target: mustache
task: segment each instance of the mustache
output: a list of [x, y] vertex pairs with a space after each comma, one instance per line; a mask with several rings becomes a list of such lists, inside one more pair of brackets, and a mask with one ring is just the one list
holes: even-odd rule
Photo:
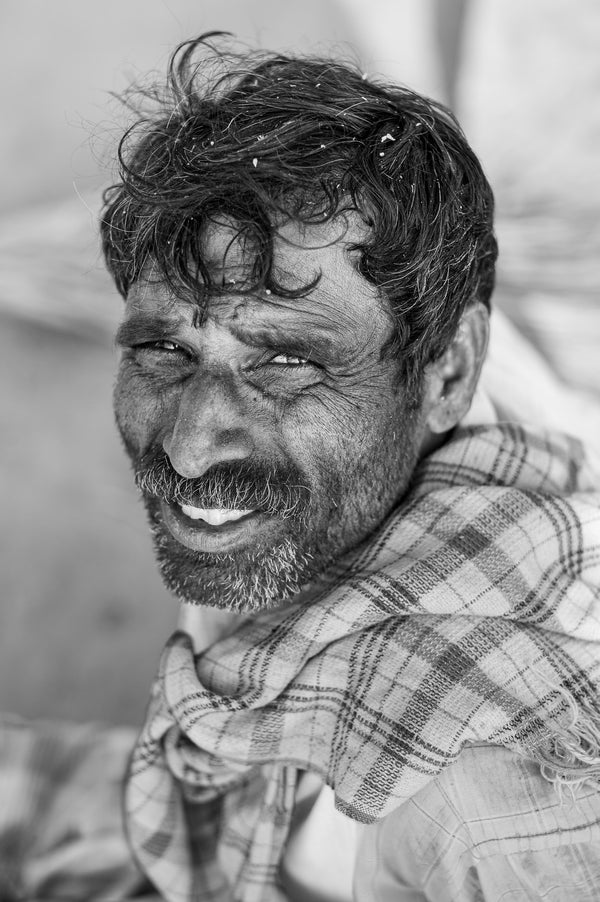
[[144, 496], [158, 499], [171, 504], [184, 504], [201, 508], [226, 508], [259, 510], [265, 513], [286, 518], [296, 517], [307, 507], [311, 497], [311, 493], [299, 469], [292, 465], [274, 466], [252, 459], [216, 465], [198, 478], [183, 477], [174, 469], [166, 453], [160, 448], [146, 453], [134, 467], [136, 485]]

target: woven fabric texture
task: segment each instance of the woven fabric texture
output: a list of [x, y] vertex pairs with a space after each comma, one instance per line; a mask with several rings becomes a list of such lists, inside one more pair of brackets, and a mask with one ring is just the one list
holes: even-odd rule
[[467, 742], [497, 743], [539, 763], [544, 775], [560, 784], [597, 780], [600, 773], [600, 710], [596, 704], [600, 667], [600, 474], [578, 441], [565, 436], [504, 424], [459, 429], [445, 446], [422, 462], [409, 495], [369, 542], [337, 567], [318, 592], [289, 605], [248, 620], [232, 635], [195, 657], [190, 637], [178, 631], [165, 647], [146, 722], [131, 762], [125, 804], [130, 843], [141, 866], [167, 900], [213, 899], [264, 902], [282, 898], [277, 872], [292, 816], [298, 771], [316, 771], [335, 792], [337, 808], [365, 824], [386, 816], [456, 759]]

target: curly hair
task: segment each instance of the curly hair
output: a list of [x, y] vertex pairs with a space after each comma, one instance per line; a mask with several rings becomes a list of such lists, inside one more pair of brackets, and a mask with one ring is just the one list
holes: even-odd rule
[[388, 302], [395, 324], [392, 348], [407, 386], [417, 386], [424, 365], [442, 354], [453, 337], [464, 308], [476, 299], [489, 307], [497, 248], [493, 232], [493, 194], [480, 165], [450, 110], [404, 87], [379, 83], [362, 75], [356, 66], [334, 60], [234, 50], [223, 33], [214, 32], [180, 45], [171, 56], [165, 85], [136, 93], [136, 119], [119, 144], [120, 182], [105, 191], [101, 230], [106, 265], [123, 297], [150, 261], [172, 291], [192, 293], [202, 317], [209, 294], [229, 290], [214, 282], [202, 258], [202, 230], [211, 222], [233, 221], [252, 264], [243, 291], [269, 290], [286, 298], [309, 292], [315, 283], [294, 291], [277, 284], [273, 255], [273, 237], [280, 223], [289, 217], [305, 224], [323, 223], [351, 209], [368, 225], [367, 237], [358, 247], [358, 270]]

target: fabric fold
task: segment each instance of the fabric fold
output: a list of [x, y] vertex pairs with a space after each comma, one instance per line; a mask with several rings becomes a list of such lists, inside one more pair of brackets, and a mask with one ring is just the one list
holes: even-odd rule
[[588, 458], [580, 442], [567, 437], [507, 424], [464, 428], [419, 466], [410, 493], [366, 545], [337, 566], [323, 589], [306, 599], [246, 621], [235, 633], [195, 657], [190, 637], [178, 631], [165, 647], [148, 717], [133, 756], [126, 793], [126, 811], [130, 840], [140, 864], [167, 900], [228, 899], [257, 902], [280, 899], [278, 868], [290, 823], [298, 771], [312, 770], [334, 789], [337, 808], [365, 824], [386, 816], [456, 759], [467, 742], [497, 743], [540, 763], [544, 775], [562, 785], [600, 777], [600, 654], [600, 477], [597, 463]]

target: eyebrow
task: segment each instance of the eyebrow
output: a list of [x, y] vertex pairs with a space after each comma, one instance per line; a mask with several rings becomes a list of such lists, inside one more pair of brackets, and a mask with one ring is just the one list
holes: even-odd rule
[[129, 318], [120, 325], [115, 336], [115, 345], [122, 347], [128, 347], [133, 344], [154, 340], [158, 338], [174, 338], [185, 321], [181, 318], [164, 317], [159, 315], [151, 316], [140, 313]]
[[341, 350], [330, 336], [317, 332], [311, 333], [309, 329], [305, 329], [303, 334], [274, 325], [267, 327], [238, 327], [234, 325], [231, 330], [237, 338], [246, 345], [271, 349], [292, 350], [308, 357], [316, 353], [330, 358]]
[[[332, 337], [317, 330], [312, 331], [306, 326], [303, 333], [273, 324], [260, 326], [230, 324], [231, 331], [239, 341], [249, 347], [286, 352], [309, 358], [316, 356], [321, 360], [334, 362], [344, 358], [349, 351], [347, 344], [340, 344]], [[139, 313], [131, 316], [118, 327], [114, 341], [116, 347], [127, 348], [161, 339], [176, 341], [180, 335], [180, 329], [189, 325], [189, 321], [183, 317], [163, 316], [156, 314]]]

